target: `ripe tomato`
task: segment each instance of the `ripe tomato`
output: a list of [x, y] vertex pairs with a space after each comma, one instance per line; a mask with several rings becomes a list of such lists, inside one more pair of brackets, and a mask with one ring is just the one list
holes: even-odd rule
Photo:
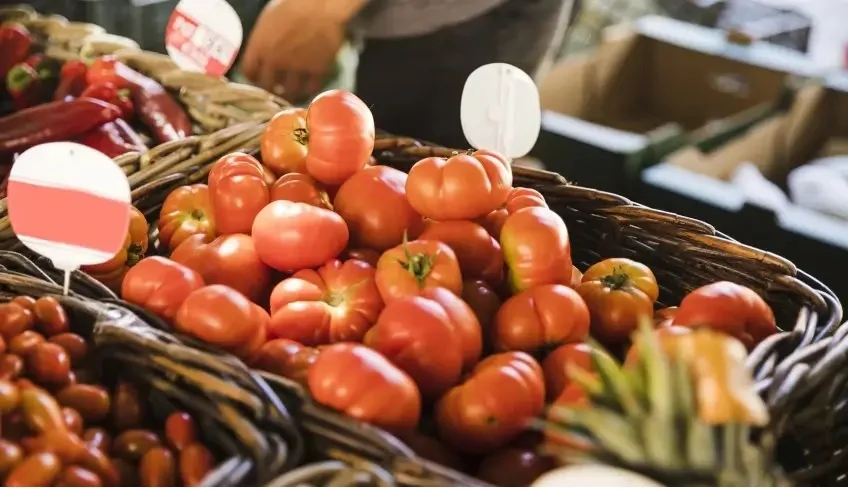
[[448, 159], [437, 157], [425, 158], [414, 165], [410, 170], [406, 185], [406, 191], [410, 206], [423, 216], [437, 221], [456, 220], [471, 220], [485, 215], [502, 206], [505, 202], [512, 185], [512, 170], [507, 159], [495, 153], [486, 151], [478, 151], [471, 153], [458, 154]]
[[344, 252], [342, 258], [346, 260], [349, 259], [355, 259], [363, 261], [376, 268], [378, 262], [381, 254], [373, 249], [361, 248], [356, 248], [354, 249], [349, 249]]
[[518, 187], [511, 189], [503, 206], [480, 218], [476, 221], [484, 226], [493, 237], [499, 237], [504, 223], [509, 216], [519, 209], [536, 206], [549, 208], [542, 194], [535, 190], [530, 188]]
[[557, 467], [555, 459], [549, 456], [542, 455], [533, 450], [513, 447], [506, 447], [486, 456], [480, 463], [476, 477], [490, 484], [500, 487], [529, 487], [543, 474]]
[[184, 266], [166, 258], [155, 256], [151, 256], [140, 261], [134, 266], [128, 270], [123, 280], [121, 290], [121, 298], [130, 303], [144, 308], [170, 322], [174, 320], [181, 304], [194, 291], [204, 286], [204, 281], [198, 273]]
[[346, 261], [332, 260], [317, 270], [302, 270], [277, 285], [272, 292], [270, 302], [272, 318], [269, 330], [272, 338], [282, 338], [289, 339], [311, 346], [347, 341], [360, 342], [368, 330], [377, 320], [384, 305], [374, 280], [375, 268], [361, 261], [353, 260]]
[[520, 434], [531, 419], [541, 415], [545, 401], [545, 390], [542, 370], [538, 363], [527, 353], [511, 352], [493, 355], [481, 361], [465, 381], [449, 390], [437, 403], [435, 413], [438, 432], [442, 440], [461, 451], [474, 454], [482, 454], [501, 447]]
[[218, 237], [209, 244], [204, 244], [204, 236], [198, 234], [187, 239], [171, 254], [171, 259], [200, 273], [207, 285], [218, 284], [228, 286], [240, 292], [254, 302], [260, 302], [266, 297], [270, 284], [271, 270], [258, 257], [252, 236], [242, 234], [233, 234]]
[[339, 90], [331, 90], [318, 95], [310, 104], [307, 115], [308, 151], [306, 158], [306, 167], [308, 174], [324, 184], [340, 184], [365, 167], [369, 160], [374, 147], [375, 129], [373, 117], [369, 109], [360, 99], [350, 92]]
[[255, 310], [257, 306], [236, 290], [223, 285], [210, 285], [198, 289], [185, 298], [176, 315], [175, 327], [178, 332], [189, 335], [215, 346], [230, 350], [241, 348], [254, 338], [261, 325], [261, 317]]
[[549, 401], [556, 400], [563, 392], [571, 381], [569, 373], [571, 366], [575, 366], [587, 372], [594, 372], [591, 356], [592, 348], [585, 342], [572, 342], [560, 346], [545, 357], [542, 363], [542, 367], [545, 379], [547, 397]]
[[572, 288], [576, 288], [582, 282], [583, 274], [576, 266], [572, 266], [572, 275], [571, 280], [569, 284]]
[[654, 313], [654, 323], [657, 328], [661, 328], [666, 327], [673, 325], [675, 316], [679, 307], [668, 307], [657, 310]]
[[419, 423], [421, 411], [421, 395], [411, 378], [376, 351], [361, 345], [350, 343], [339, 343], [322, 350], [308, 372], [308, 386], [313, 398], [319, 403], [340, 411], [357, 420], [370, 423], [389, 431], [402, 433], [415, 429]]
[[377, 286], [383, 299], [387, 304], [407, 296], [418, 295], [424, 288], [440, 286], [446, 288], [456, 295], [462, 295], [462, 280], [459, 265], [455, 254], [447, 245], [436, 241], [415, 240], [417, 241], [407, 242], [383, 253], [378, 262], [376, 278]]
[[246, 363], [250, 365], [256, 357], [260, 354], [260, 349], [267, 343], [268, 326], [270, 322], [270, 316], [263, 308], [256, 304], [252, 304], [252, 309], [254, 313], [254, 324], [257, 326], [252, 337], [237, 347], [231, 349], [232, 353]]
[[209, 189], [204, 183], [178, 187], [168, 195], [160, 212], [158, 227], [160, 243], [172, 251], [185, 239], [196, 234], [205, 234], [210, 240], [215, 237], [216, 230], [212, 204]]
[[[481, 280], [470, 280], [464, 282], [463, 287], [462, 298], [474, 312], [485, 333], [491, 333], [494, 323], [495, 316], [501, 305], [501, 299], [490, 285]], [[492, 338], [489, 334], [486, 338]]]
[[[661, 346], [664, 346], [670, 342], [668, 338], [689, 334], [693, 331], [690, 328], [671, 324], [666, 326], [658, 328], [654, 331]], [[639, 359], [638, 345], [634, 344], [628, 349], [623, 366], [626, 368], [633, 368]]]
[[224, 156], [213, 165], [208, 177], [208, 185], [215, 218], [216, 230], [218, 234], [250, 233], [253, 221], [256, 216], [270, 201], [269, 189], [264, 179], [264, 172], [260, 163], [252, 157], [246, 154], [237, 152]]
[[258, 214], [253, 224], [252, 235], [259, 258], [267, 265], [280, 271], [293, 271], [318, 267], [339, 255], [347, 245], [349, 234], [347, 226], [339, 215], [331, 211], [306, 204], [286, 201], [273, 201]]
[[446, 467], [457, 470], [461, 472], [464, 470], [464, 463], [462, 458], [455, 452], [443, 444], [435, 437], [416, 431], [406, 433], [401, 436], [401, 440], [419, 457]]
[[405, 187], [407, 175], [399, 170], [383, 166], [372, 166], [358, 172], [341, 186], [334, 200], [334, 208], [345, 220], [351, 230], [352, 242], [359, 247], [371, 248], [382, 252], [401, 243], [406, 232], [408, 238], [416, 238], [424, 225], [421, 216], [410, 207], [406, 197]]
[[481, 279], [494, 283], [498, 283], [502, 280], [503, 272], [503, 253], [499, 244], [482, 226], [471, 221], [432, 222], [426, 224], [424, 231], [418, 238], [422, 240], [432, 240], [439, 241], [449, 246], [457, 256], [463, 278], [468, 279]]
[[575, 288], [588, 305], [591, 316], [591, 335], [602, 342], [614, 344], [627, 341], [638, 326], [640, 318], [645, 317], [651, 318], [654, 312], [653, 308], [659, 294], [656, 278], [648, 267], [640, 263], [624, 258], [610, 258], [591, 266], [583, 275], [581, 284]]
[[288, 108], [279, 112], [271, 119], [262, 136], [260, 150], [263, 163], [279, 176], [292, 172], [306, 172], [306, 157], [308, 148], [306, 144], [306, 110], [301, 108]]
[[307, 386], [307, 375], [309, 368], [316, 360], [319, 352], [317, 348], [306, 347], [295, 341], [284, 339], [275, 339], [265, 343], [250, 363], [251, 368], [264, 371], [290, 379], [304, 386]]
[[536, 352], [566, 343], [583, 341], [589, 333], [590, 315], [586, 304], [573, 289], [560, 285], [540, 285], [524, 291], [506, 300], [498, 311], [495, 320], [495, 328], [493, 332], [493, 348], [497, 351], [517, 351]]
[[148, 224], [143, 214], [136, 207], [130, 206], [129, 211], [130, 218], [127, 236], [121, 250], [109, 261], [95, 265], [83, 266], [82, 270], [101, 282], [115, 292], [120, 292], [122, 282], [126, 271], [140, 261], [148, 250]]
[[534, 286], [556, 284], [569, 285], [572, 277], [571, 248], [568, 231], [561, 217], [547, 208], [535, 207], [527, 207], [514, 212], [505, 222], [500, 236], [500, 240], [508, 270], [508, 280], [513, 291], [519, 292]]
[[270, 197], [271, 201], [283, 200], [287, 201], [305, 203], [318, 207], [332, 210], [332, 205], [326, 191], [322, 188], [320, 184], [306, 174], [298, 173], [289, 173], [279, 178], [273, 185], [270, 192]]
[[743, 342], [749, 350], [768, 336], [778, 332], [773, 312], [766, 302], [755, 292], [747, 287], [727, 281], [722, 281], [698, 288], [684, 297], [674, 317], [674, 324], [693, 328], [706, 327], [729, 334]]

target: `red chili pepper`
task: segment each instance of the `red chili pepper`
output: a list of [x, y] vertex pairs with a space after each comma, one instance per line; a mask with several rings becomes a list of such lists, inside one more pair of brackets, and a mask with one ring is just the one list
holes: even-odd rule
[[68, 101], [54, 101], [17, 112], [0, 120], [0, 153], [18, 152], [42, 143], [72, 139], [98, 126], [116, 119], [121, 115], [120, 109], [110, 103], [88, 98], [80, 98]]
[[5, 78], [10, 69], [17, 64], [22, 62], [28, 57], [32, 42], [32, 38], [30, 33], [24, 26], [17, 24], [7, 24], [0, 27], [0, 76]]
[[124, 119], [130, 119], [134, 114], [135, 110], [131, 95], [128, 89], [120, 89], [110, 82], [102, 82], [93, 85], [89, 85], [83, 92], [81, 96], [97, 99], [114, 104], [122, 110]]
[[89, 85], [101, 82], [109, 82], [120, 88], [131, 90], [135, 104], [135, 109], [141, 120], [154, 134], [158, 142], [162, 143], [181, 139], [193, 134], [192, 123], [182, 106], [156, 81], [134, 70], [110, 55], [97, 59], [89, 68], [87, 78]]
[[140, 138], [128, 124], [123, 119], [118, 119], [114, 121], [106, 123], [83, 134], [77, 141], [80, 143], [100, 151], [109, 157], [114, 158], [129, 152], [143, 152], [147, 150]]
[[54, 94], [54, 100], [61, 101], [71, 97], [73, 98], [81, 96], [87, 85], [86, 77], [88, 68], [86, 64], [79, 60], [71, 60], [64, 63], [60, 71], [60, 82]]
[[16, 110], [22, 110], [40, 104], [43, 96], [42, 85], [38, 72], [32, 67], [24, 63], [20, 63], [11, 68], [6, 77], [6, 88], [12, 99]]

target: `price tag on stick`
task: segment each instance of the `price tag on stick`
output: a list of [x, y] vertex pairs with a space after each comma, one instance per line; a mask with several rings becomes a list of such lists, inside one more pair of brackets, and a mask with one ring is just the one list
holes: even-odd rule
[[35, 252], [49, 258], [57, 268], [65, 271], [64, 290], [68, 294], [71, 272], [83, 265], [99, 264], [113, 258], [124, 244], [129, 226], [130, 186], [124, 173], [110, 158], [98, 151], [80, 144], [68, 142], [58, 142], [39, 145], [26, 151], [16, 159], [10, 172], [7, 193], [7, 206], [12, 229], [24, 245]]
[[463, 131], [469, 142], [476, 148], [496, 151], [512, 159], [522, 157], [532, 149], [538, 137], [541, 126], [541, 113], [538, 89], [530, 76], [515, 66], [503, 63], [494, 63], [479, 67], [467, 78], [462, 95], [460, 113]]
[[166, 29], [165, 42], [167, 53], [178, 67], [185, 70], [196, 71], [215, 76], [225, 75], [236, 59], [243, 40], [243, 28], [237, 13], [230, 4], [223, 0], [180, 0], [170, 18]]

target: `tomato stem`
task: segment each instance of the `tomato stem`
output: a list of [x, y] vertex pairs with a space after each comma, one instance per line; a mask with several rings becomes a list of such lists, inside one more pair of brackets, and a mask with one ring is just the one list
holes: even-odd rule
[[308, 144], [309, 138], [309, 134], [307, 128], [298, 128], [293, 130], [292, 134], [296, 142], [302, 145]]
[[132, 267], [137, 263], [143, 258], [143, 254], [141, 245], [136, 243], [132, 243], [127, 249], [127, 256], [126, 265]]
[[434, 257], [430, 255], [420, 253], [412, 254], [408, 247], [408, 237], [406, 229], [404, 232], [402, 246], [407, 261], [399, 260], [400, 265], [409, 272], [417, 281], [419, 288], [425, 287], [425, 281], [432, 269]]
[[195, 209], [191, 211], [190, 216], [192, 219], [197, 220], [202, 220], [204, 217], [204, 213], [200, 210]]
[[612, 273], [608, 275], [603, 277], [601, 281], [606, 286], [614, 290], [618, 290], [621, 289], [629, 283], [629, 277], [626, 272], [622, 269], [618, 267], [614, 267]]

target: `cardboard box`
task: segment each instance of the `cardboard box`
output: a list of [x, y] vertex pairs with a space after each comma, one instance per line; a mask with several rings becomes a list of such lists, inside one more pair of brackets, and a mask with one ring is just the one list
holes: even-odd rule
[[543, 131], [532, 155], [542, 160], [548, 169], [559, 172], [583, 185], [625, 194], [643, 168], [661, 161], [668, 154], [687, 144], [719, 139], [778, 111], [778, 103], [787, 92], [786, 74], [808, 77], [817, 75], [817, 68], [805, 57], [791, 50], [758, 42], [744, 46], [729, 43], [724, 32], [654, 16], [642, 18], [630, 26], [617, 26], [606, 31], [604, 40], [594, 52], [560, 60], [540, 83], [540, 94], [543, 111]]

